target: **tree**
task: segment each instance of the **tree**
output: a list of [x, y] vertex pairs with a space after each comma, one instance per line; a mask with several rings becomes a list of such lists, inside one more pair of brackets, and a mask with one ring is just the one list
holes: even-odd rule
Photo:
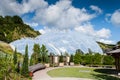
[[49, 63], [50, 61], [48, 60], [50, 60], [47, 54], [45, 58], [45, 63]]
[[88, 53], [86, 54], [85, 54], [84, 58], [85, 64], [92, 65], [93, 63], [93, 55]]
[[103, 64], [106, 65], [113, 65], [114, 63], [114, 58], [113, 57], [108, 55], [104, 55], [104, 57]]
[[30, 66], [34, 64], [32, 55], [31, 54], [30, 61], [30, 65], [29, 63]]
[[14, 53], [13, 57], [14, 65], [18, 64], [17, 63], [17, 54], [16, 47]]
[[31, 59], [34, 65], [35, 64], [39, 63], [43, 60], [42, 59], [41, 49], [39, 44], [34, 44], [33, 50], [33, 54], [31, 55]]
[[97, 53], [96, 52], [93, 56], [93, 64], [96, 65], [101, 65], [101, 60], [102, 58], [101, 54]]
[[0, 80], [12, 80], [11, 77], [10, 73], [13, 72], [14, 68], [13, 70], [14, 67], [13, 66], [13, 61], [12, 56], [8, 54], [4, 54], [2, 55], [0, 50]]
[[59, 62], [63, 62], [63, 57], [62, 52], [59, 59]]
[[16, 15], [14, 16], [13, 17], [13, 22], [19, 24], [23, 24], [23, 20], [18, 16]]
[[81, 62], [81, 54], [79, 49], [77, 49], [74, 57], [74, 63], [76, 64], [80, 64]]
[[42, 56], [42, 62], [45, 63], [46, 58], [48, 55], [48, 51], [45, 45], [42, 44], [41, 50]]
[[71, 53], [70, 60], [70, 62], [73, 62], [74, 61], [74, 57]]
[[120, 41], [118, 41], [117, 44], [118, 45], [120, 46]]
[[28, 76], [28, 71], [29, 73], [28, 66], [28, 45], [26, 45], [25, 52], [25, 54], [23, 62], [21, 74], [25, 76]]

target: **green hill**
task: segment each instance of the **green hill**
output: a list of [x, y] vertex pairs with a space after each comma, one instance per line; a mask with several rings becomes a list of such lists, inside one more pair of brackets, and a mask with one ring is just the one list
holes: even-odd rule
[[18, 16], [6, 16], [4, 17], [0, 16], [0, 41], [3, 41], [9, 43], [15, 40], [26, 37], [35, 37], [39, 35], [41, 34], [37, 31], [36, 31], [28, 25], [24, 23], [22, 19]]
[[112, 44], [106, 44], [101, 42], [97, 42], [99, 46], [100, 46], [103, 51], [105, 51], [107, 49], [111, 49], [116, 45]]

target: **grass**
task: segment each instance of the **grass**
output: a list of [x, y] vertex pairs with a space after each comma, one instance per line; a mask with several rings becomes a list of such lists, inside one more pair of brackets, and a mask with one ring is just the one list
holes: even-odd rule
[[70, 67], [66, 67], [64, 68], [60, 68], [52, 70], [51, 70], [47, 72], [49, 76], [50, 75], [52, 77], [71, 77], [82, 78], [86, 78], [98, 80], [120, 80], [120, 78], [114, 77], [109, 75], [112, 74], [113, 70], [112, 72], [112, 69], [106, 70], [108, 69], [104, 69], [92, 68], [82, 68]]
[[0, 41], [0, 51], [5, 52], [3, 53], [13, 54], [13, 51], [10, 45], [7, 43]]

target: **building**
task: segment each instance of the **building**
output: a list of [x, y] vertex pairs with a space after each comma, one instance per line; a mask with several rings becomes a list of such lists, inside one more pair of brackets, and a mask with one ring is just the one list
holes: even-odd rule
[[106, 52], [107, 54], [108, 55], [112, 55], [110, 56], [114, 57], [115, 61], [115, 66], [117, 71], [120, 71], [120, 45], [119, 47], [118, 45], [113, 48], [113, 49]]

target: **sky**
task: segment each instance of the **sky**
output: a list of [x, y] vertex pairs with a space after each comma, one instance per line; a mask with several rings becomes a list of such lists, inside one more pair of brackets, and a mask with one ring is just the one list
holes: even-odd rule
[[99, 41], [110, 44], [114, 44], [118, 41], [120, 41], [120, 36], [119, 38], [120, 30], [120, 0], [0, 0], [0, 15], [4, 16], [9, 15], [13, 16], [14, 15], [18, 15], [23, 19], [25, 23], [30, 25], [30, 26], [36, 30], [40, 31], [43, 35], [44, 34], [48, 32], [52, 32], [54, 31], [61, 32], [63, 31], [67, 33], [67, 32], [71, 31], [76, 32], [80, 32], [86, 35], [88, 35], [92, 37], [97, 41]]

